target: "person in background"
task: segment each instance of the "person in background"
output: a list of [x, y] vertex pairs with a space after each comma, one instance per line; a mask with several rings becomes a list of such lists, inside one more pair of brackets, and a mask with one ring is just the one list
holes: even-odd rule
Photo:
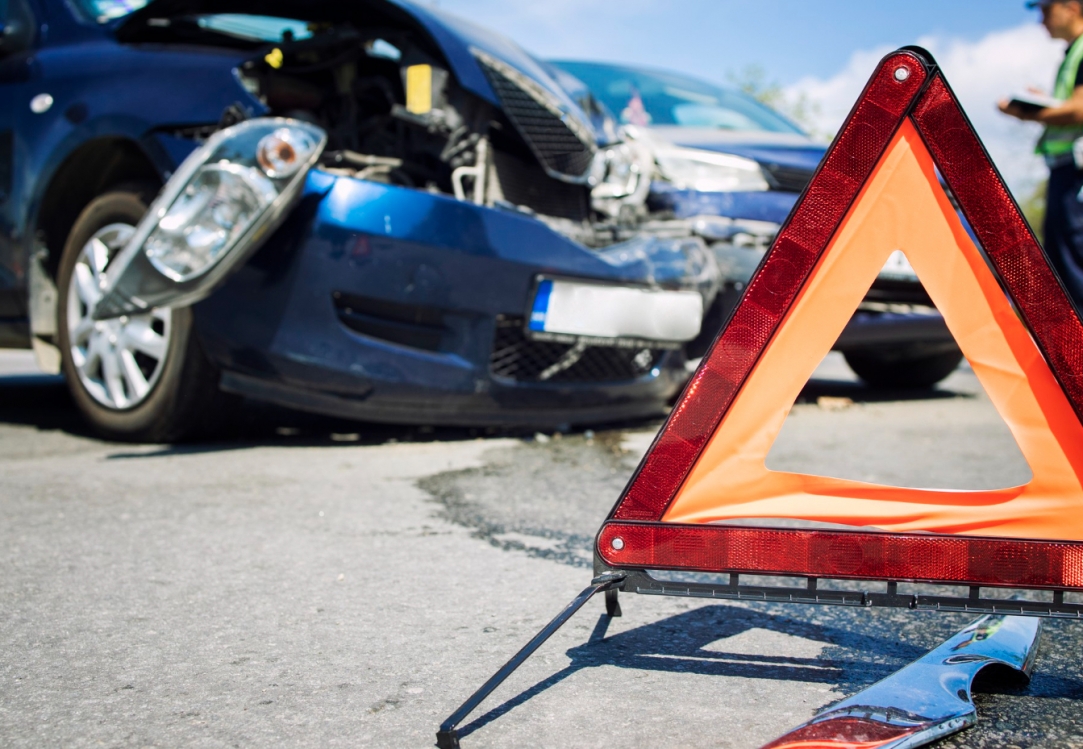
[[1057, 75], [1053, 95], [1061, 103], [1043, 108], [1028, 108], [1009, 100], [1000, 101], [999, 107], [1004, 113], [1022, 120], [1041, 122], [1046, 128], [1035, 149], [1045, 159], [1050, 169], [1044, 227], [1044, 242], [1046, 253], [1078, 309], [1083, 309], [1083, 69], [1083, 0], [1035, 0], [1027, 3], [1027, 7], [1040, 9], [1044, 26], [1052, 38], [1067, 41], [1068, 48]]

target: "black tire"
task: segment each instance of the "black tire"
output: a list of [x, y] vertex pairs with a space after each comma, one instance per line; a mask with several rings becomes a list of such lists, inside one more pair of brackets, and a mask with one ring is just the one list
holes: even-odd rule
[[946, 350], [917, 352], [902, 350], [856, 350], [844, 352], [844, 356], [851, 369], [866, 383], [875, 387], [906, 389], [929, 388], [949, 376], [957, 367], [964, 356], [956, 347]]
[[138, 186], [116, 188], [96, 198], [80, 213], [69, 234], [59, 264], [57, 282], [58, 292], [57, 327], [63, 372], [75, 403], [96, 431], [110, 439], [144, 442], [175, 442], [212, 433], [220, 423], [229, 401], [218, 389], [219, 373], [204, 354], [193, 331], [193, 317], [189, 307], [169, 310], [169, 334], [164, 356], [157, 359], [153, 384], [129, 407], [110, 407], [90, 393], [74, 361], [68, 321], [72, 279], [84, 247], [99, 232], [112, 225], [122, 224], [134, 227], [145, 213], [154, 191]]

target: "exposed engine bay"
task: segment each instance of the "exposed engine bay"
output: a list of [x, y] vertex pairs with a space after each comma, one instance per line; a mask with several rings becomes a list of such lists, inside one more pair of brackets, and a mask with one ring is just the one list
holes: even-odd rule
[[[242, 82], [277, 115], [310, 121], [329, 132], [329, 145], [321, 164], [326, 170], [390, 184], [452, 195], [462, 200], [529, 213], [587, 246], [603, 246], [623, 239], [646, 218], [645, 202], [649, 188], [651, 157], [635, 144], [617, 143], [597, 150], [590, 128], [559, 109], [551, 94], [507, 65], [479, 51], [475, 52], [491, 83], [506, 104], [507, 112], [462, 89], [437, 57], [413, 42], [409, 32], [338, 25], [318, 30], [304, 41], [287, 39], [241, 69]], [[584, 104], [600, 118], [605, 115], [591, 99]]]
[[[646, 231], [658, 236], [677, 237], [695, 234], [688, 222], [648, 216], [646, 205], [654, 163], [649, 147], [632, 139], [621, 141], [611, 117], [584, 89], [577, 103], [582, 112], [570, 112], [555, 94], [503, 61], [475, 48], [472, 52], [504, 107], [497, 107], [458, 84], [436, 47], [421, 30], [382, 26], [362, 27], [352, 22], [307, 23], [304, 38], [285, 29], [279, 42], [259, 45], [206, 21], [214, 16], [163, 19], [159, 29], [150, 20], [139, 37], [196, 40], [205, 44], [253, 47], [253, 57], [237, 70], [243, 86], [270, 109], [268, 114], [312, 122], [328, 132], [328, 146], [319, 166], [330, 172], [448, 195], [478, 204], [526, 213], [587, 247], [604, 247]], [[224, 114], [223, 124], [233, 124], [246, 116], [242, 110]], [[600, 131], [608, 142], [598, 145]]]

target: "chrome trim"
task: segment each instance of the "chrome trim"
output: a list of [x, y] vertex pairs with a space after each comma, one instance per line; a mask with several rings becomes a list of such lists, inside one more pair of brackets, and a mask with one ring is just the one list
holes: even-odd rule
[[848, 741], [880, 749], [905, 749], [921, 746], [974, 725], [978, 721], [971, 695], [972, 681], [988, 665], [1008, 666], [1027, 680], [1031, 676], [1042, 630], [1040, 618], [988, 615], [975, 621], [920, 659], [874, 685], [826, 710], [763, 748], [772, 749], [810, 745], [815, 741], [844, 744]]

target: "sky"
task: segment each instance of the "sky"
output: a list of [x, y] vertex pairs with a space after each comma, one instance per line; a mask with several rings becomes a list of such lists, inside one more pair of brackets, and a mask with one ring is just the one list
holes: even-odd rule
[[1044, 175], [1044, 167], [1031, 151], [1039, 131], [1034, 125], [1015, 122], [994, 110], [997, 99], [1032, 85], [1049, 90], [1065, 48], [1063, 42], [1052, 42], [1038, 22], [1038, 12], [1026, 9], [1023, 0], [913, 0], [903, 3], [863, 0], [629, 0], [618, 3], [600, 0], [545, 0], [530, 3], [513, 0], [433, 0], [431, 4], [511, 37], [539, 57], [602, 60], [673, 69], [721, 84], [751, 66], [758, 66], [794, 100], [802, 95], [818, 108], [812, 123], [816, 132], [833, 133], [841, 124], [879, 59], [894, 48], [917, 43], [933, 52], [1014, 193], [1023, 199]]

